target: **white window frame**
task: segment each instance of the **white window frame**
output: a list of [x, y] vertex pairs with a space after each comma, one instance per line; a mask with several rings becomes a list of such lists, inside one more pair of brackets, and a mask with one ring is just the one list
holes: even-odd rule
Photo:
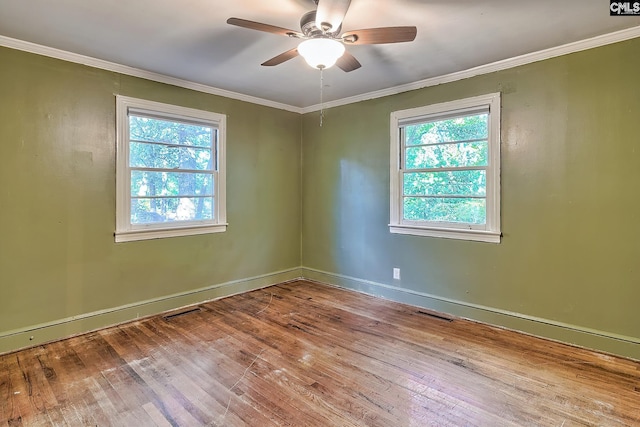
[[[226, 219], [226, 115], [146, 100], [116, 95], [116, 222], [115, 241], [120, 242], [195, 235], [222, 232], [226, 231], [227, 226]], [[217, 130], [216, 166], [213, 171], [214, 193], [213, 219], [200, 221], [180, 221], [165, 223], [143, 224], [131, 224], [131, 170], [129, 160], [129, 111], [134, 113], [147, 115], [161, 119], [174, 120], [183, 122], [205, 124]]]
[[[500, 93], [494, 93], [459, 100], [392, 112], [390, 119], [390, 221], [389, 228], [392, 233], [499, 243], [501, 235], [500, 220], [500, 124], [501, 100]], [[463, 115], [468, 112], [470, 115], [484, 110], [488, 113], [488, 165], [486, 169], [486, 224], [459, 224], [448, 222], [426, 221], [411, 221], [403, 219], [403, 203], [402, 136], [402, 127], [409, 124], [441, 120], [451, 117]]]

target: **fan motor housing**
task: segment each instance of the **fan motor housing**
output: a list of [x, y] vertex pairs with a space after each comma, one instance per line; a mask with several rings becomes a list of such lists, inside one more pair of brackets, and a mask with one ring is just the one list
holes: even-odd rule
[[330, 27], [328, 31], [324, 31], [321, 27], [316, 24], [316, 11], [310, 11], [303, 15], [300, 21], [300, 27], [303, 34], [307, 37], [312, 38], [325, 36], [335, 37], [339, 34], [341, 30], [341, 25], [336, 29], [332, 31]]

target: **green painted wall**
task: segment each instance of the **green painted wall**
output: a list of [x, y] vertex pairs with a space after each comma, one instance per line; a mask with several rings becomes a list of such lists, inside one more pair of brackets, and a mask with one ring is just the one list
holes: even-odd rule
[[[640, 38], [487, 75], [328, 110], [321, 129], [317, 113], [300, 115], [3, 48], [0, 56], [0, 352], [133, 318], [141, 307], [150, 313], [213, 297], [241, 291], [300, 274], [395, 299], [640, 359], [640, 321], [636, 315], [640, 292], [640, 138], [636, 132], [640, 108], [640, 86], [634, 80], [640, 69]], [[389, 112], [498, 91], [502, 92], [502, 244], [493, 244], [389, 234]], [[114, 244], [115, 223], [115, 93], [218, 112], [228, 115], [228, 227], [227, 233]], [[31, 327], [124, 306], [120, 311], [69, 324], [32, 331]], [[401, 267], [402, 281], [392, 281], [392, 267]], [[144, 301], [184, 294], [145, 306]], [[199, 290], [218, 284], [226, 285], [204, 293]]]
[[[298, 267], [300, 263], [300, 115], [292, 113], [193, 91], [0, 47], [0, 334], [66, 318], [223, 283]], [[115, 93], [227, 114], [227, 203], [228, 231], [224, 233], [114, 244], [115, 216]], [[11, 345], [25, 346], [30, 342], [20, 342]]]
[[[323, 127], [318, 127], [318, 113], [306, 114], [303, 119], [302, 191], [303, 195], [303, 266], [320, 271], [356, 279], [384, 284], [459, 302], [570, 325], [595, 332], [579, 344], [598, 347], [597, 334], [632, 341], [623, 352], [640, 359], [640, 221], [640, 85], [636, 79], [640, 72], [640, 38], [465, 80], [330, 109], [326, 114]], [[494, 244], [390, 234], [387, 225], [389, 221], [389, 114], [394, 111], [493, 92], [502, 92], [502, 243]], [[392, 267], [401, 267], [402, 281], [392, 281]], [[397, 292], [378, 287], [379, 294], [393, 298]], [[570, 340], [560, 332], [555, 338]], [[419, 298], [403, 300], [420, 304]], [[617, 351], [614, 345], [601, 349]]]

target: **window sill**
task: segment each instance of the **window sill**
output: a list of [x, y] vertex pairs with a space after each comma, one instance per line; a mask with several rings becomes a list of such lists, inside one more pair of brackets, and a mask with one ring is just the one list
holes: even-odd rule
[[494, 243], [500, 243], [501, 233], [489, 231], [468, 229], [446, 228], [435, 228], [394, 224], [389, 224], [390, 232], [396, 234], [414, 235], [419, 236], [444, 238]]
[[154, 239], [176, 237], [197, 235], [213, 233], [225, 232], [228, 224], [223, 224], [200, 226], [179, 227], [167, 229], [148, 229], [142, 230], [120, 231], [115, 233], [115, 243]]

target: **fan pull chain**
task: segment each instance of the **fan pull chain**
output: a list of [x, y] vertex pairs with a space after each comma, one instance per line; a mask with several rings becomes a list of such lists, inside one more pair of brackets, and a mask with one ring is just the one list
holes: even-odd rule
[[324, 115], [323, 94], [323, 86], [324, 88], [323, 79], [323, 71], [324, 67], [320, 67], [320, 127], [322, 127], [323, 123]]

